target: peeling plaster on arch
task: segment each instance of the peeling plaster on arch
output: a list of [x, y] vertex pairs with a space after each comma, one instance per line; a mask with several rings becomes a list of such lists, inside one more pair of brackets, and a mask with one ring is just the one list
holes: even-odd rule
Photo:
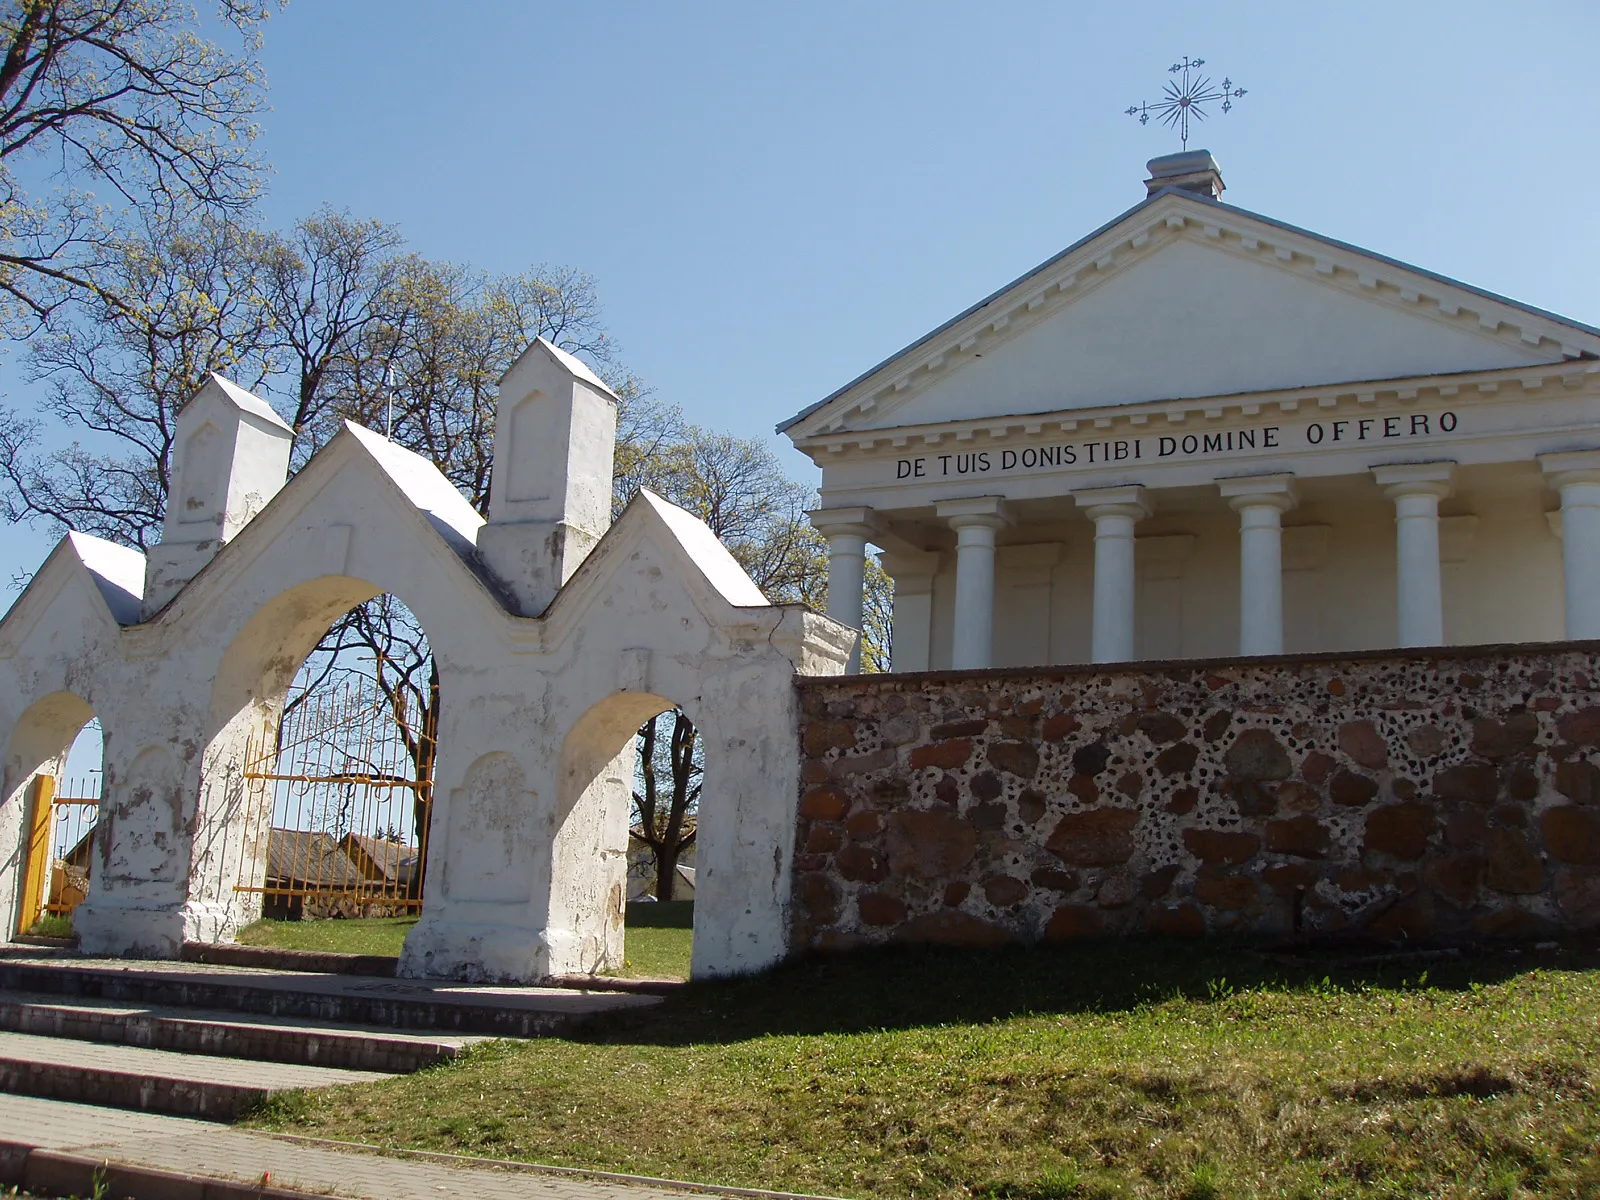
[[[535, 880], [548, 883], [543, 895], [536, 893], [533, 902], [547, 904], [547, 928], [561, 931], [566, 944], [551, 946], [551, 953], [582, 963], [586, 972], [620, 969], [624, 950], [623, 913], [626, 890], [627, 847], [637, 749], [635, 734], [646, 721], [674, 707], [673, 701], [645, 692], [618, 692], [595, 704], [576, 721], [562, 742], [557, 803], [551, 815], [550, 870]], [[590, 870], [572, 869], [578, 863], [590, 863]]]
[[104, 879], [137, 888], [147, 884], [173, 883], [180, 863], [180, 843], [183, 832], [181, 785], [181, 770], [175, 756], [165, 746], [153, 745], [141, 749], [123, 775], [120, 802], [100, 818], [105, 833], [96, 840], [97, 871]]
[[362, 580], [330, 574], [289, 586], [260, 605], [241, 626], [223, 654], [217, 668], [209, 706], [211, 729], [220, 730], [253, 704], [279, 702], [301, 666], [331, 625], [350, 609], [380, 594], [384, 590]]
[[[320, 575], [288, 586], [265, 601], [244, 620], [222, 656], [211, 692], [198, 780], [199, 798], [191, 823], [192, 866], [185, 909], [184, 938], [194, 940], [229, 938], [261, 915], [260, 894], [234, 891], [233, 880], [255, 874], [267, 851], [267, 839], [259, 834], [271, 824], [262, 820], [243, 775], [252, 751], [274, 737], [293, 678], [333, 622], [353, 607], [385, 592], [378, 584], [348, 575]], [[449, 671], [441, 661], [440, 697], [450, 695]], [[297, 538], [313, 531], [296, 530]]]

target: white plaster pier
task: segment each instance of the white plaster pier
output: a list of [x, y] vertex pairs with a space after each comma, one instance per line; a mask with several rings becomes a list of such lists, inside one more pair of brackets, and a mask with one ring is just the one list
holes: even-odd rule
[[176, 957], [184, 940], [223, 941], [259, 914], [260, 896], [234, 889], [242, 865], [267, 853], [241, 780], [246, 744], [272, 735], [291, 679], [336, 617], [385, 591], [405, 602], [424, 628], [439, 668], [441, 716], [422, 917], [404, 945], [402, 975], [518, 982], [619, 968], [635, 733], [644, 719], [681, 704], [705, 737], [692, 974], [705, 977], [757, 970], [785, 956], [798, 775], [794, 676], [841, 672], [857, 642], [854, 631], [798, 606], [772, 606], [701, 521], [646, 492], [610, 523], [616, 397], [578, 360], [541, 340], [527, 350], [501, 381], [489, 516], [481, 517], [430, 462], [350, 424], [287, 481], [291, 433], [262, 401], [215, 377], [179, 415], [175, 480], [162, 543], [150, 556], [75, 533], [62, 541], [0, 624], [0, 743], [6, 748], [0, 807], [0, 922], [15, 932], [31, 781], [56, 770], [81, 725], [98, 715], [104, 731], [104, 781], [89, 895], [73, 916], [85, 953]]
[[[847, 516], [855, 541], [829, 540], [837, 555], [876, 545], [894, 585], [893, 670], [902, 671], [1534, 641], [1600, 637], [1600, 330], [1223, 203], [1217, 163], [1203, 151], [1152, 160], [1143, 202], [779, 427], [823, 472], [816, 526], [826, 534]], [[861, 621], [854, 570], [839, 573], [828, 611], [846, 625]]]

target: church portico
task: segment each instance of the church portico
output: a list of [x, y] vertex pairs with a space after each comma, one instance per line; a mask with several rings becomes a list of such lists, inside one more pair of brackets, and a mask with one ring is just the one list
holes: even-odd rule
[[[1270, 455], [1226, 455], [1208, 468], [1191, 459], [1089, 471], [1062, 471], [1046, 495], [1041, 473], [981, 476], [982, 496], [965, 476], [922, 493], [930, 502], [885, 508], [859, 504], [818, 510], [813, 519], [826, 532], [847, 515], [859, 530], [840, 540], [843, 578], [856, 579], [854, 536], [879, 547], [894, 587], [894, 670], [927, 670], [1373, 649], [1485, 642], [1552, 640], [1600, 627], [1600, 614], [1590, 613], [1600, 580], [1589, 581], [1600, 558], [1600, 451], [1529, 454], [1494, 461], [1479, 440], [1453, 439], [1419, 461], [1373, 462], [1379, 456], [1310, 447], [1286, 456], [1281, 439]], [[830, 605], [830, 616], [850, 622], [853, 591]], [[998, 438], [986, 437], [976, 454], [1000, 460]]]
[[856, 554], [876, 545], [895, 586], [893, 666], [896, 671], [1357, 650], [1600, 636], [1600, 330], [1220, 202], [1221, 174], [1207, 153], [1152, 160], [1145, 201], [779, 427], [822, 469], [821, 509], [813, 516], [839, 557], [829, 573], [849, 589], [829, 614], [859, 621]]
[[[1005, 666], [1600, 637], [1600, 330], [1222, 202], [1221, 170], [1204, 151], [1152, 160], [1143, 201], [779, 427], [823, 471], [818, 528], [867, 527], [895, 584], [894, 669]], [[859, 621], [853, 541], [831, 536], [844, 595], [829, 613]]]

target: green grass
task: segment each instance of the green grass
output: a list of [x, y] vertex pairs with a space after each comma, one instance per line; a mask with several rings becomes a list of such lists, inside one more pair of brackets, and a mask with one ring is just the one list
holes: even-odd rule
[[241, 944], [286, 949], [392, 956], [399, 955], [406, 934], [417, 922], [417, 917], [395, 917], [299, 921], [260, 920], [239, 931], [238, 940]]
[[[262, 920], [242, 929], [237, 938], [242, 944], [286, 949], [396, 956], [417, 917], [292, 921]], [[639, 978], [687, 978], [689, 967], [692, 930], [692, 902], [678, 901], [665, 904], [632, 905], [627, 909], [623, 976]]]
[[687, 978], [690, 964], [692, 931], [688, 929], [645, 927], [629, 927], [626, 931], [624, 952], [625, 956], [624, 977], [675, 979]]
[[61, 938], [71, 938], [74, 934], [71, 915], [56, 915], [46, 914], [36, 919], [26, 932], [28, 935]]
[[1600, 956], [1590, 951], [1505, 954], [1382, 969], [1296, 964], [1217, 944], [1107, 944], [1034, 951], [902, 951], [805, 960], [753, 979], [693, 985], [651, 1010], [611, 1017], [575, 1038], [483, 1045], [455, 1063], [375, 1085], [299, 1094], [279, 1100], [254, 1121], [293, 1132], [373, 1143], [853, 1197], [1182, 1200], [1524, 1197], [1596, 1197], [1600, 1184]]

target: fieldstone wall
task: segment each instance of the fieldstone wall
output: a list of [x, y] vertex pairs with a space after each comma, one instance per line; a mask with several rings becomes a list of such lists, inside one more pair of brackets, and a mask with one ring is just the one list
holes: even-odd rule
[[793, 906], [794, 948], [840, 949], [893, 940], [978, 944], [1138, 933], [1289, 935], [1363, 932], [1387, 940], [1462, 941], [1600, 926], [1600, 645], [1570, 644], [1146, 665], [1109, 671], [1094, 667], [800, 679], [802, 776]]

